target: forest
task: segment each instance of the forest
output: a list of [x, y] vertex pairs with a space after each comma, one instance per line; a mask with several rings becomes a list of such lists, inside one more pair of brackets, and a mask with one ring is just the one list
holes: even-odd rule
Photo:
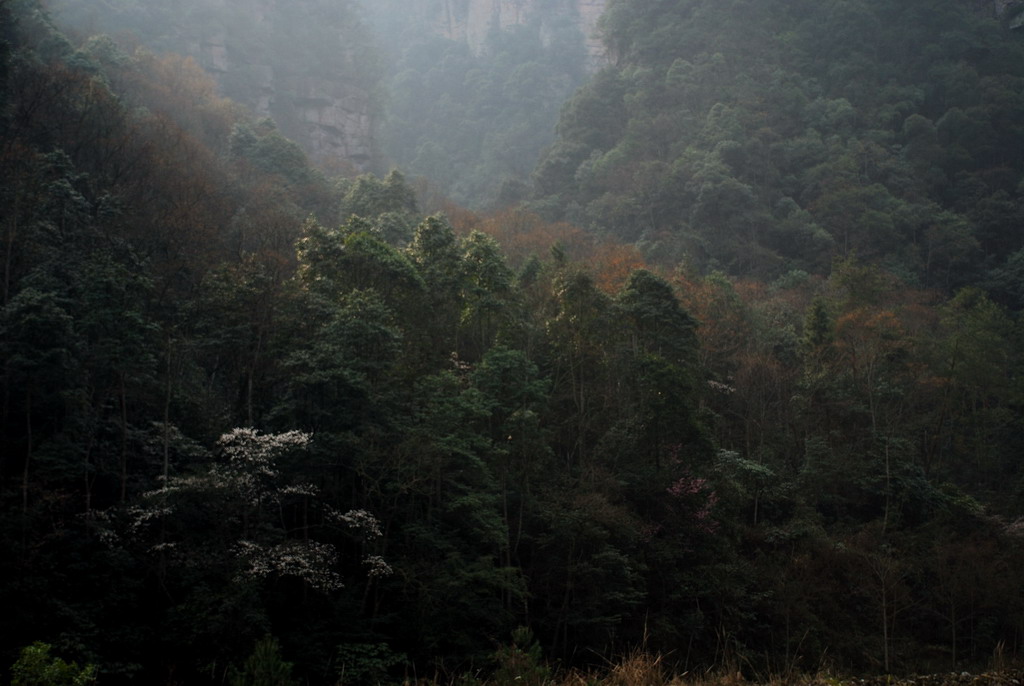
[[629, 656], [655, 656], [661, 677], [727, 672], [745, 680], [790, 682], [801, 675], [886, 675], [975, 670], [1019, 662], [1024, 651], [1024, 52], [1019, 6], [950, 0], [609, 0], [600, 27], [609, 62], [588, 74], [579, 37], [564, 25], [553, 44], [524, 27], [493, 36], [481, 56], [438, 38], [408, 39], [404, 54], [368, 30], [371, 16], [348, 1], [301, 0], [308, 19], [351, 48], [296, 42], [302, 19], [275, 43], [295, 79], [303, 60], [322, 53], [387, 118], [369, 163], [319, 164], [289, 135], [296, 121], [254, 115], [157, 26], [222, 25], [243, 31], [235, 3], [0, 0], [0, 685], [127, 684], [544, 686], [569, 673], [578, 685], [659, 686], [614, 675]]

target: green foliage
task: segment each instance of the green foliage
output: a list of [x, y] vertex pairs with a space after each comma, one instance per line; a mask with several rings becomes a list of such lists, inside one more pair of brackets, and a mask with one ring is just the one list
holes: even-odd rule
[[231, 149], [234, 154], [245, 159], [262, 172], [282, 177], [285, 183], [300, 187], [314, 183], [317, 179], [318, 172], [311, 168], [305, 154], [297, 144], [281, 135], [274, 124], [268, 120], [263, 120], [259, 135], [247, 124], [236, 124], [230, 140]]
[[815, 351], [831, 342], [834, 336], [833, 325], [828, 310], [828, 305], [823, 299], [817, 298], [812, 303], [806, 315], [803, 326], [804, 336], [804, 346], [809, 351]]
[[[604, 22], [619, 59], [565, 107], [561, 136], [534, 177], [541, 207], [687, 258], [682, 265], [644, 267], [636, 251], [516, 214], [419, 218], [411, 187], [398, 172], [326, 183], [270, 123], [249, 121], [189, 62], [90, 40], [78, 51], [26, 0], [0, 7], [19, 20], [2, 27], [10, 47], [0, 163], [0, 571], [0, 649], [15, 655], [19, 636], [50, 636], [101, 666], [104, 679], [153, 683], [353, 683], [369, 686], [411, 674], [458, 682], [460, 672], [493, 666], [495, 683], [550, 681], [547, 663], [582, 668], [643, 645], [705, 671], [726, 652], [758, 674], [818, 669], [823, 654], [840, 670], [966, 669], [1018, 635], [1024, 608], [1020, 527], [1022, 427], [1019, 202], [1015, 113], [1021, 66], [1014, 37], [948, 3], [614, 1]], [[411, 49], [437, 92], [492, 91], [478, 60], [517, 64], [502, 84], [527, 106], [542, 109], [547, 77], [530, 60], [531, 35], [493, 39], [503, 56]], [[33, 645], [20, 664], [52, 681], [92, 677]], [[181, 21], [218, 27], [224, 10], [180, 2]], [[496, 241], [473, 226], [507, 237], [526, 261], [517, 276]], [[307, 3], [326, 24], [343, 19], [348, 4]], [[158, 8], [142, 1], [96, 8], [153, 17]], [[419, 153], [463, 154], [443, 139]]]
[[354, 289], [373, 289], [397, 307], [405, 299], [423, 289], [425, 283], [405, 255], [368, 230], [367, 222], [353, 216], [348, 223], [339, 229], [328, 229], [311, 219], [307, 221], [298, 244], [299, 276], [304, 285], [313, 292], [329, 299], [335, 299]]
[[405, 662], [405, 656], [395, 652], [385, 643], [346, 643], [337, 647], [337, 673], [339, 684], [358, 686], [375, 686], [389, 681], [388, 676], [392, 669]]
[[[832, 258], [854, 253], [941, 288], [954, 288], [976, 278], [986, 260], [1001, 262], [1012, 230], [1002, 222], [1013, 211], [999, 199], [1015, 191], [1017, 174], [998, 181], [983, 170], [1000, 163], [1019, 169], [1023, 159], [1015, 153], [996, 162], [990, 146], [1009, 143], [1017, 127], [1008, 122], [1020, 103], [994, 94], [1022, 77], [1012, 58], [1020, 55], [1020, 35], [997, 27], [967, 3], [945, 0], [927, 16], [919, 5], [892, 6], [879, 0], [815, 6], [778, 2], [719, 5], [703, 2], [650, 3], [639, 0], [611, 1], [602, 19], [603, 38], [615, 62], [577, 91], [561, 113], [557, 139], [535, 168], [533, 206], [550, 218], [564, 218], [628, 242], [663, 243], [666, 235], [699, 247], [689, 251], [702, 267], [770, 279], [796, 268], [824, 275]], [[920, 53], [905, 51], [909, 35], [923, 47]], [[957, 202], [957, 188], [975, 197]]]
[[267, 636], [256, 643], [252, 653], [246, 660], [242, 668], [234, 673], [230, 679], [231, 686], [291, 686], [300, 683], [292, 678], [293, 665], [282, 658], [278, 641], [273, 636]]
[[636, 329], [639, 344], [645, 351], [652, 352], [680, 364], [690, 361], [696, 345], [694, 333], [696, 322], [681, 308], [668, 283], [646, 270], [636, 270], [631, 275], [617, 298], [619, 307]]
[[340, 190], [344, 191], [339, 204], [339, 217], [342, 222], [346, 222], [354, 215], [370, 221], [375, 231], [390, 244], [400, 244], [407, 243], [411, 237], [413, 228], [418, 221], [415, 193], [407, 184], [402, 174], [396, 170], [392, 170], [382, 181], [371, 175], [361, 175], [353, 181], [343, 182]]
[[490, 681], [498, 686], [510, 686], [521, 683], [525, 686], [544, 686], [551, 681], [553, 675], [543, 658], [541, 647], [529, 628], [520, 626], [512, 632], [512, 641], [509, 645], [503, 646], [496, 651], [493, 657], [496, 666]]
[[12, 686], [84, 686], [94, 683], [96, 679], [97, 669], [96, 665], [88, 664], [80, 668], [76, 662], [67, 663], [63, 659], [50, 655], [51, 645], [38, 641], [29, 646], [23, 648], [18, 659], [11, 668]]

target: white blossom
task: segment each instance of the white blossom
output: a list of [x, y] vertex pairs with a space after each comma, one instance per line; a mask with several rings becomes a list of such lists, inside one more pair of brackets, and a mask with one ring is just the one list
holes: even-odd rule
[[721, 392], [726, 394], [730, 394], [734, 393], [736, 389], [732, 386], [719, 382], [710, 379], [707, 383], [709, 387], [713, 390]]
[[393, 570], [380, 555], [368, 555], [364, 557], [363, 562], [368, 568], [367, 573], [369, 577], [376, 578], [388, 576], [392, 574]]
[[212, 478], [219, 477], [242, 493], [246, 500], [254, 506], [262, 502], [277, 502], [280, 492], [266, 487], [263, 482], [275, 480], [279, 474], [274, 461], [283, 452], [289, 449], [306, 447], [311, 439], [310, 434], [295, 430], [278, 434], [261, 434], [253, 428], [235, 428], [221, 436], [217, 443], [221, 452], [228, 460], [227, 465], [216, 465], [209, 470]]
[[235, 428], [221, 436], [216, 444], [232, 463], [245, 463], [259, 467], [272, 464], [273, 458], [286, 449], [306, 447], [312, 435], [296, 430], [275, 434], [260, 434], [257, 430], [250, 428]]
[[276, 492], [280, 495], [297, 495], [313, 497], [319, 495], [319, 490], [314, 485], [306, 483], [283, 486]]
[[342, 515], [332, 508], [328, 508], [328, 517], [351, 528], [357, 533], [368, 539], [381, 537], [382, 535], [379, 522], [373, 514], [363, 509], [352, 509]]
[[327, 592], [337, 590], [343, 587], [340, 575], [332, 569], [337, 561], [337, 552], [333, 546], [315, 541], [302, 542], [291, 541], [268, 547], [261, 546], [251, 541], [241, 540], [234, 547], [234, 554], [247, 565], [243, 576], [260, 579], [273, 575], [280, 576], [293, 576], [301, 579], [317, 590]]
[[133, 536], [137, 535], [149, 522], [163, 518], [173, 513], [173, 508], [166, 506], [144, 507], [132, 506], [127, 509], [127, 513], [129, 517], [127, 532]]
[[[310, 434], [294, 431], [278, 434], [261, 434], [252, 428], [236, 428], [222, 435], [217, 443], [219, 458], [200, 473], [164, 478], [158, 489], [145, 492], [136, 505], [120, 510], [116, 528], [107, 513], [96, 513], [100, 533], [111, 546], [116, 542], [118, 532], [145, 545], [149, 553], [173, 553], [176, 564], [203, 566], [205, 557], [194, 552], [203, 550], [203, 542], [193, 548], [190, 532], [180, 532], [173, 519], [179, 512], [194, 511], [219, 517], [217, 535], [229, 541], [228, 553], [240, 564], [236, 580], [289, 576], [297, 578], [318, 590], [328, 592], [343, 588], [342, 579], [337, 570], [339, 553], [332, 545], [318, 541], [286, 540], [287, 533], [268, 518], [274, 508], [266, 507], [289, 497], [317, 498], [321, 491], [311, 483], [279, 484], [282, 478], [275, 461], [286, 451], [306, 447], [311, 439]], [[327, 521], [346, 528], [363, 542], [382, 536], [380, 523], [373, 514], [363, 509], [353, 509], [343, 513], [324, 503], [318, 503], [324, 510]], [[380, 555], [366, 555], [362, 559], [370, 578], [385, 577], [394, 572]], [[172, 523], [157, 537], [152, 523], [160, 521]], [[208, 501], [213, 508], [208, 514], [202, 506]], [[268, 536], [262, 540], [254, 539], [260, 531]], [[203, 532], [193, 532], [203, 539]]]

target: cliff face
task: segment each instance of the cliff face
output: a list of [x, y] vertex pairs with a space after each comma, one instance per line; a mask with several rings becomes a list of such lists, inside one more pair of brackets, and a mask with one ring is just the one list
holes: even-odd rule
[[1020, 0], [995, 0], [995, 9], [997, 17], [1007, 20], [1009, 28], [1014, 29], [1019, 29], [1024, 28], [1024, 1]]
[[297, 72], [294, 68], [267, 60], [247, 58], [247, 51], [233, 47], [231, 39], [222, 32], [191, 43], [188, 50], [208, 72], [216, 78], [224, 94], [247, 106], [259, 117], [269, 117], [275, 121], [283, 134], [300, 144], [315, 161], [322, 164], [345, 163], [362, 170], [372, 159], [374, 144], [374, 120], [372, 103], [368, 90], [341, 75], [310, 75]]
[[[377, 115], [371, 95], [372, 81], [352, 77], [358, 47], [353, 47], [351, 34], [344, 34], [341, 25], [325, 26], [314, 11], [305, 11], [298, 25], [309, 23], [303, 30], [295, 24], [296, 6], [308, 4], [314, 10], [322, 4], [315, 0], [218, 0], [213, 4], [226, 16], [247, 15], [244, 31], [226, 22], [201, 28], [203, 33], [188, 35], [186, 51], [196, 57], [205, 69], [215, 75], [226, 95], [249, 106], [259, 116], [273, 117], [284, 134], [301, 144], [318, 163], [341, 162], [364, 171], [374, 158]], [[575, 25], [585, 38], [590, 69], [595, 70], [604, 63], [605, 53], [595, 28], [608, 0], [375, 0], [366, 5], [369, 16], [414, 17], [419, 25], [449, 39], [466, 42], [475, 53], [482, 49], [489, 32], [526, 24], [538, 26], [542, 35], [556, 41], [554, 26]], [[310, 52], [299, 47], [304, 41], [334, 44], [334, 51]], [[276, 51], [258, 44], [260, 37], [278, 37], [276, 43], [294, 43]], [[314, 74], [307, 73], [304, 59], [318, 63]], [[307, 33], [314, 25], [319, 34], [315, 39]]]
[[[481, 51], [489, 32], [529, 23], [549, 45], [564, 39], [566, 27], [577, 27], [585, 38], [591, 69], [601, 66], [604, 54], [594, 30], [607, 0], [174, 0], [136, 0], [130, 3], [98, 2], [93, 0], [50, 0], [55, 16], [66, 25], [114, 35], [123, 31], [134, 33], [150, 50], [191, 55], [217, 79], [223, 94], [251, 108], [257, 116], [273, 118], [283, 134], [299, 143], [317, 162], [366, 169], [371, 168], [376, 152], [375, 134], [381, 111], [375, 96], [385, 80], [379, 55], [382, 42], [394, 40], [410, 27], [466, 43], [475, 53]], [[368, 18], [381, 30], [379, 38], [365, 25]]]
[[495, 29], [506, 29], [512, 26], [535, 21], [539, 22], [543, 31], [545, 26], [567, 18], [575, 23], [585, 38], [589, 57], [593, 66], [599, 63], [604, 59], [603, 47], [596, 33], [596, 24], [606, 4], [606, 0], [489, 0], [443, 0], [443, 11], [436, 24], [441, 34], [456, 40], [465, 40], [475, 52], [481, 49], [488, 33]]
[[548, 27], [568, 21], [576, 25], [585, 38], [592, 68], [600, 65], [604, 59], [603, 47], [596, 34], [597, 22], [608, 0], [375, 0], [372, 11], [381, 16], [398, 14], [415, 16], [419, 23], [437, 34], [453, 40], [466, 42], [475, 53], [481, 50], [490, 31], [530, 23], [539, 24], [542, 32]]
[[983, 15], [993, 15], [998, 19], [1003, 20], [1010, 29], [1019, 29], [1024, 27], [1024, 0], [970, 0], [975, 10]]
[[586, 40], [588, 52], [592, 64], [603, 63], [607, 57], [604, 46], [597, 33], [597, 23], [605, 8], [607, 0], [575, 0], [576, 13], [580, 20], [580, 27]]
[[361, 23], [354, 0], [174, 0], [137, 0], [131, 3], [100, 3], [95, 0], [51, 0], [55, 18], [63, 25], [96, 33], [130, 32], [154, 52], [173, 52], [193, 56], [218, 82], [223, 94], [250, 108], [259, 117], [272, 117], [284, 135], [296, 141], [318, 162], [364, 169], [373, 156], [375, 109], [372, 93], [382, 77], [367, 28]]
[[226, 19], [245, 12], [246, 25], [213, 22], [211, 27], [196, 26], [185, 41], [185, 51], [195, 57], [218, 81], [225, 95], [251, 108], [258, 117], [271, 117], [284, 134], [301, 145], [316, 162], [323, 164], [343, 163], [361, 170], [371, 162], [374, 146], [374, 113], [370, 90], [373, 78], [359, 70], [359, 45], [353, 46], [352, 33], [366, 31], [362, 26], [354, 29], [345, 21], [351, 17], [325, 14], [316, 1], [299, 3], [294, 0], [219, 0], [215, 5]]

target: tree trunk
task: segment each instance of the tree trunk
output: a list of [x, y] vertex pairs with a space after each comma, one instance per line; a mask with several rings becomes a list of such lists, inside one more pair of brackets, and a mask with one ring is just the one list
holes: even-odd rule
[[956, 624], [957, 620], [956, 615], [956, 609], [955, 602], [951, 600], [950, 612], [951, 624], [951, 638], [952, 660], [952, 668], [955, 669], [957, 664], [957, 629]]
[[28, 503], [28, 494], [30, 474], [30, 469], [33, 447], [32, 418], [32, 399], [31, 386], [26, 388], [26, 448], [22, 479], [22, 511], [23, 517], [27, 517]]
[[167, 486], [169, 475], [169, 454], [170, 432], [169, 416], [172, 393], [172, 363], [171, 359], [172, 345], [172, 341], [170, 336], [168, 336], [167, 344], [166, 377], [163, 413], [162, 443], [163, 461], [162, 467], [163, 487]]
[[89, 440], [85, 450], [84, 469], [84, 499], [85, 515], [87, 520], [91, 519], [92, 488], [94, 481], [93, 475], [91, 473], [91, 455], [92, 449], [95, 443], [95, 430], [89, 432]]
[[12, 217], [10, 227], [7, 233], [6, 247], [4, 261], [3, 290], [3, 304], [5, 305], [9, 302], [12, 261], [15, 240], [17, 233], [17, 224], [20, 196], [16, 191], [15, 196], [14, 206], [11, 210], [10, 216]]
[[885, 460], [885, 499], [883, 520], [881, 536], [885, 537], [889, 522], [891, 499], [891, 469], [889, 447], [889, 440], [886, 436], [884, 452]]
[[883, 642], [884, 669], [886, 674], [890, 674], [889, 638], [888, 609], [887, 598], [887, 591], [885, 587], [884, 579], [882, 579], [881, 598]]
[[120, 469], [120, 500], [123, 504], [126, 500], [127, 470], [127, 420], [126, 397], [125, 375], [123, 371], [119, 376], [119, 392], [120, 396], [121, 424]]

